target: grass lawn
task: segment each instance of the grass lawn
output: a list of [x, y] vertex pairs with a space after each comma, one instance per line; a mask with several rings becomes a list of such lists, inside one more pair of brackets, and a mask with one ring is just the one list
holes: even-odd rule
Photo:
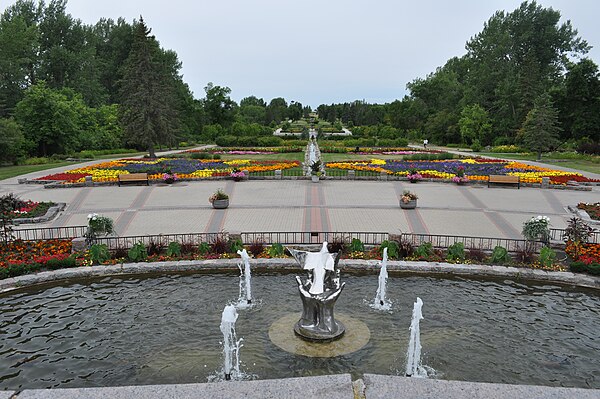
[[[561, 158], [552, 154], [547, 155], [542, 155], [542, 160], [537, 162], [584, 171], [593, 173], [600, 174], [600, 156], [593, 156], [581, 157], [581, 159]], [[535, 154], [519, 153], [495, 153], [481, 152], [473, 154], [484, 156], [487, 156], [502, 159], [516, 160], [537, 161]]]
[[18, 176], [29, 173], [50, 169], [64, 166], [73, 165], [73, 163], [64, 161], [64, 162], [51, 163], [38, 165], [28, 165], [10, 166], [0, 167], [0, 180], [2, 180]]

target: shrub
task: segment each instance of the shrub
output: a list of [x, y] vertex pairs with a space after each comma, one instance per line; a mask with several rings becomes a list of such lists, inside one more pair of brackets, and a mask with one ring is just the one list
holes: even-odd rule
[[264, 252], [265, 244], [264, 242], [259, 240], [254, 240], [249, 246], [249, 250], [251, 254], [255, 257], [257, 257]]
[[511, 260], [507, 250], [504, 247], [500, 246], [496, 246], [493, 250], [493, 251], [490, 258], [490, 262], [493, 264], [503, 264], [511, 262], [509, 261]]
[[198, 251], [200, 255], [205, 255], [211, 252], [212, 248], [211, 245], [205, 242], [201, 242], [198, 247]]
[[567, 241], [571, 241], [576, 243], [587, 242], [589, 238], [593, 233], [594, 230], [587, 224], [577, 217], [574, 217], [568, 220], [567, 226], [563, 234], [563, 238]]
[[475, 139], [471, 145], [471, 150], [475, 152], [479, 152], [482, 150], [482, 146], [479, 140]]
[[386, 240], [381, 243], [381, 244], [379, 248], [379, 253], [382, 255], [384, 247], [388, 249], [387, 253], [389, 259], [398, 259], [400, 255], [399, 246], [397, 242], [395, 241], [390, 241]]
[[414, 254], [414, 248], [411, 242], [407, 240], [401, 240], [399, 243], [399, 258], [403, 258], [410, 257]]
[[243, 242], [239, 239], [233, 239], [235, 240], [231, 240], [228, 242], [229, 252], [234, 253], [235, 253], [239, 250], [242, 251], [240, 250], [244, 249]]
[[580, 261], [574, 261], [576, 262], [572, 262], [569, 266], [570, 271], [575, 273], [579, 273], [584, 272], [587, 270], [587, 265]]
[[468, 259], [478, 262], [484, 262], [487, 258], [488, 257], [486, 253], [480, 249], [474, 248], [468, 251], [467, 255]]
[[596, 275], [600, 275], [600, 263], [593, 263], [587, 266], [587, 271], [589, 274]]
[[50, 161], [48, 158], [44, 157], [31, 157], [33, 158], [29, 158], [24, 161], [24, 165], [41, 165], [50, 163]]
[[540, 253], [539, 260], [541, 265], [545, 267], [551, 267], [553, 264], [555, 260], [556, 256], [555, 252], [550, 248], [546, 246], [545, 246], [541, 248]]
[[464, 261], [465, 257], [464, 243], [460, 242], [456, 242], [448, 247], [446, 258], [449, 261]]
[[155, 240], [150, 240], [147, 250], [148, 255], [153, 256], [159, 255], [163, 250], [164, 249], [164, 245], [160, 242], [154, 241]]
[[517, 262], [525, 264], [532, 264], [535, 259], [535, 255], [531, 248], [527, 245], [524, 246], [526, 247], [519, 248], [516, 253], [515, 258]]
[[194, 253], [196, 249], [196, 245], [192, 242], [184, 242], [180, 244], [182, 245], [181, 246], [180, 250], [182, 254], [192, 254]]
[[365, 248], [364, 245], [360, 239], [354, 238], [353, 238], [350, 244], [350, 251], [353, 252], [364, 252]]
[[345, 241], [342, 237], [335, 237], [331, 243], [330, 244], [329, 242], [327, 247], [329, 252], [334, 253], [344, 253], [348, 244]]
[[92, 264], [101, 264], [105, 262], [110, 259], [110, 254], [108, 248], [106, 244], [93, 244], [90, 248], [90, 255]]
[[127, 257], [128, 255], [128, 249], [124, 247], [118, 246], [113, 252], [113, 259], [122, 259]]
[[426, 259], [434, 254], [434, 251], [433, 246], [431, 242], [425, 242], [427, 243], [423, 243], [416, 248], [415, 253], [416, 256], [422, 259]]
[[228, 242], [223, 239], [222, 237], [218, 236], [212, 241], [210, 245], [210, 249], [212, 253], [217, 254], [222, 254], [226, 253], [229, 247]]
[[274, 243], [268, 248], [268, 253], [270, 257], [279, 257], [283, 255], [285, 251], [283, 245], [279, 243]]
[[128, 257], [130, 261], [135, 262], [140, 262], [146, 260], [148, 256], [147, 250], [145, 246], [142, 242], [137, 242], [139, 243], [134, 244], [130, 250], [128, 252]]
[[190, 158], [195, 159], [212, 159], [213, 155], [207, 152], [193, 152], [192, 154], [191, 152]]
[[48, 259], [45, 263], [45, 267], [51, 270], [55, 270], [65, 268], [69, 268], [76, 267], [76, 260], [74, 256], [69, 256], [65, 258], [59, 256]]
[[181, 255], [182, 246], [179, 242], [175, 241], [171, 241], [173, 242], [170, 242], [167, 248], [166, 255], [170, 257], [180, 257]]

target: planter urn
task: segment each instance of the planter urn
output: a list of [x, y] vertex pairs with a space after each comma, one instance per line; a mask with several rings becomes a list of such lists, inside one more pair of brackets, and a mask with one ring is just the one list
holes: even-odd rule
[[229, 205], [229, 199], [224, 199], [220, 200], [214, 200], [212, 203], [213, 208], [218, 209], [226, 209]]

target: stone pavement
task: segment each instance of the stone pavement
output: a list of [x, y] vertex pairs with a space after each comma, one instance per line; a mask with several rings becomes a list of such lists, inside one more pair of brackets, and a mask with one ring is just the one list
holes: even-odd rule
[[[55, 189], [44, 189], [42, 185], [18, 184], [14, 178], [0, 181], [0, 195], [11, 192], [24, 199], [67, 203], [66, 209], [53, 221], [34, 227], [56, 227], [86, 225], [88, 213], [96, 213], [113, 218], [118, 236], [154, 234], [210, 232], [314, 232], [318, 231], [343, 232], [378, 232], [397, 233], [404, 232], [477, 236], [505, 238], [521, 238], [522, 224], [532, 216], [545, 215], [550, 217], [552, 228], [564, 228], [568, 219], [573, 216], [566, 207], [581, 202], [597, 202], [600, 198], [600, 186], [593, 187], [593, 191], [577, 191], [533, 188], [491, 187], [476, 185], [459, 186], [447, 183], [425, 182], [414, 184], [397, 181], [351, 181], [323, 180], [316, 184], [308, 180], [275, 180], [179, 182], [173, 185], [129, 186], [107, 186]], [[214, 210], [207, 198], [218, 188], [223, 188], [230, 196], [230, 207], [225, 210]], [[406, 188], [419, 195], [417, 210], [401, 210], [397, 199]], [[18, 228], [31, 228], [30, 224]]]

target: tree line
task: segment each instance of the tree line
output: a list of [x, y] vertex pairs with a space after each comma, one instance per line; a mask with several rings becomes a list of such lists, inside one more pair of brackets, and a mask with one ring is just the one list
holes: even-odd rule
[[[204, 88], [203, 98], [196, 99], [180, 73], [182, 65], [174, 51], [162, 48], [142, 17], [130, 23], [124, 20], [100, 19], [95, 25], [86, 25], [66, 12], [67, 0], [18, 0], [0, 15], [0, 163], [16, 162], [23, 157], [73, 153], [78, 151], [133, 147], [154, 153], [155, 147], [173, 147], [183, 141], [228, 142], [234, 137], [244, 137], [239, 143], [271, 143], [267, 137], [281, 121], [307, 118], [312, 108], [280, 97], [268, 101], [251, 95], [238, 103], [230, 98], [231, 89], [210, 83]], [[335, 123], [341, 121], [361, 136], [380, 135], [388, 140], [426, 138], [438, 144], [457, 143], [480, 146], [518, 143], [537, 151], [545, 151], [567, 141], [600, 142], [600, 81], [597, 64], [585, 57], [590, 47], [577, 33], [569, 21], [560, 23], [560, 11], [542, 7], [534, 1], [525, 1], [513, 12], [497, 11], [485, 24], [483, 30], [466, 41], [466, 55], [452, 58], [424, 78], [417, 78], [407, 84], [409, 95], [387, 104], [370, 104], [363, 101], [318, 106], [319, 118]]]
[[[361, 102], [321, 105], [317, 109], [320, 116], [332, 121], [338, 118], [348, 125], [388, 125], [396, 128], [409, 137], [421, 137], [440, 144], [460, 143], [483, 145], [521, 144], [536, 150], [547, 150], [569, 140], [600, 142], [600, 82], [597, 65], [584, 55], [590, 50], [589, 44], [579, 36], [569, 21], [560, 23], [560, 12], [551, 8], [545, 8], [533, 1], [525, 1], [513, 12], [498, 11], [486, 22], [482, 31], [467, 41], [465, 56], [452, 58], [424, 78], [418, 78], [407, 84], [410, 94], [399, 100], [384, 105]], [[536, 125], [546, 126], [542, 132]]]
[[0, 15], [0, 163], [15, 162], [22, 157], [72, 153], [77, 151], [111, 149], [127, 146], [152, 151], [157, 146], [174, 146], [183, 141], [214, 140], [215, 132], [228, 133], [235, 123], [235, 133], [264, 134], [267, 126], [279, 124], [284, 119], [298, 119], [311, 110], [296, 101], [288, 104], [284, 98], [273, 98], [268, 104], [262, 99], [251, 96], [242, 100], [239, 105], [229, 98], [230, 89], [209, 83], [205, 88], [205, 97], [197, 100], [181, 76], [182, 65], [174, 51], [162, 48], [142, 17], [130, 23], [121, 18], [116, 20], [102, 18], [95, 25], [86, 25], [66, 12], [67, 0], [36, 1], [32, 0], [18, 0]]

